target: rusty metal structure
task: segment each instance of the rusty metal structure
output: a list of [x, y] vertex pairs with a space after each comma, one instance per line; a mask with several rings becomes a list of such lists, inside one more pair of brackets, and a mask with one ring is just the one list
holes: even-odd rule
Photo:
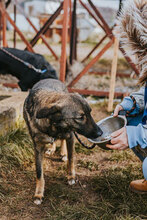
[[[88, 60], [91, 54], [103, 43], [106, 38], [110, 39], [105, 45], [98, 53], [71, 82], [69, 83], [68, 88], [69, 92], [77, 92], [81, 94], [87, 95], [104, 96], [108, 96], [110, 92], [104, 91], [100, 91], [76, 89], [72, 87], [88, 72], [95, 74], [103, 75], [103, 72], [89, 72], [90, 69], [114, 43], [113, 28], [110, 28], [101, 14], [97, 7], [93, 4], [92, 0], [87, 0], [87, 4], [84, 3], [83, 0], [66, 0], [61, 1], [60, 5], [56, 11], [51, 15], [40, 30], [37, 29], [26, 14], [22, 10], [17, 3], [17, 0], [8, 0], [5, 4], [5, 0], [0, 0], [0, 46], [8, 47], [6, 36], [6, 20], [8, 20], [14, 29], [14, 47], [16, 47], [16, 32], [20, 36], [21, 40], [25, 43], [26, 47], [25, 49], [34, 52], [34, 46], [41, 37], [42, 41], [50, 51], [56, 60], [59, 60], [60, 64], [60, 81], [65, 82], [66, 69], [67, 65], [67, 56], [66, 51], [68, 30], [70, 29], [70, 50], [69, 63], [72, 64], [73, 60], [77, 60], [77, 34], [76, 19], [76, 15], [77, 1], [81, 4], [81, 5], [97, 23], [97, 25], [101, 27], [105, 34], [102, 38], [90, 52], [90, 53], [86, 55], [82, 62], [83, 63]], [[48, 43], [44, 35], [48, 29], [61, 12], [64, 12], [63, 21], [61, 49], [61, 57], [59, 58]], [[16, 10], [20, 11], [24, 15], [26, 19], [29, 23], [31, 27], [35, 30], [36, 34], [29, 42], [23, 34], [16, 25]], [[131, 67], [138, 76], [139, 72], [137, 68], [130, 58], [130, 57], [126, 56], [124, 51], [120, 45], [119, 49], [123, 54], [125, 58]], [[7, 8], [10, 3], [13, 4], [14, 10], [14, 19], [13, 21], [7, 11]], [[115, 95], [117, 97], [122, 97], [124, 93], [116, 92]], [[121, 77], [125, 76], [130, 77], [130, 75], [125, 75], [121, 73], [116, 74]]]

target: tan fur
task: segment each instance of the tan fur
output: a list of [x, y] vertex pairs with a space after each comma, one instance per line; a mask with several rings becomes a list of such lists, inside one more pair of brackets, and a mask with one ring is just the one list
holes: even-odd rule
[[36, 179], [36, 185], [35, 198], [42, 199], [44, 195], [44, 188], [45, 182], [43, 176], [40, 180]]

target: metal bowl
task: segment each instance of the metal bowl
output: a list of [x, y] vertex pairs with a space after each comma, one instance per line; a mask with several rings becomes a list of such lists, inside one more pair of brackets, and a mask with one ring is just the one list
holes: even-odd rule
[[119, 115], [116, 117], [110, 116], [96, 123], [99, 126], [103, 132], [102, 136], [99, 137], [95, 139], [87, 139], [91, 142], [96, 144], [101, 148], [106, 150], [110, 150], [110, 149], [106, 147], [106, 144], [110, 143], [111, 139], [111, 133], [113, 133], [115, 131], [120, 129], [125, 126], [127, 122], [125, 117], [120, 115]]

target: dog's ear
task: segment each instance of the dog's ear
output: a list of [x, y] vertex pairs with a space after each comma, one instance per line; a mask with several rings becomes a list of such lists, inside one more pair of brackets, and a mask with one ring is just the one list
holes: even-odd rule
[[53, 106], [49, 108], [47, 107], [45, 107], [37, 111], [36, 116], [37, 119], [40, 119], [49, 117], [49, 115], [52, 115], [61, 111], [61, 107], [59, 106]]

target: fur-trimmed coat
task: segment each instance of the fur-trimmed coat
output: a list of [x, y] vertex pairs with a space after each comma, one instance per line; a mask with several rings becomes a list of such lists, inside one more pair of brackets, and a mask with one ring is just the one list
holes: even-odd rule
[[147, 0], [126, 0], [124, 3], [122, 10], [117, 19], [117, 25], [114, 32], [116, 36], [120, 37], [120, 42], [122, 46], [126, 52], [126, 54], [133, 58], [133, 60], [139, 69], [140, 71], [140, 77], [139, 82], [142, 84], [147, 81]]

